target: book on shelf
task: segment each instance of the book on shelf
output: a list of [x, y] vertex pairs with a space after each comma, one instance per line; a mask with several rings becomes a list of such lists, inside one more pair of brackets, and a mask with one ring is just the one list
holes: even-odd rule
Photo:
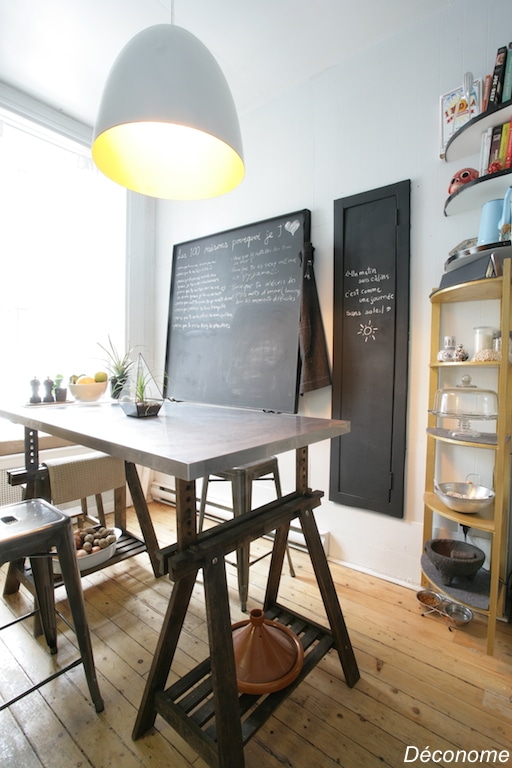
[[509, 123], [509, 132], [508, 141], [505, 160], [505, 168], [512, 168], [512, 117]]
[[507, 56], [507, 46], [501, 46], [497, 51], [493, 73], [491, 87], [489, 97], [489, 103], [488, 108], [493, 108], [500, 104], [502, 99], [506, 60]]
[[489, 103], [489, 97], [491, 88], [492, 80], [492, 76], [489, 74], [485, 76], [483, 87], [482, 102], [482, 112], [485, 112], [487, 110]]
[[482, 133], [479, 176], [484, 176], [488, 174], [489, 158], [492, 134], [492, 126]]
[[499, 160], [501, 165], [501, 169], [506, 168], [506, 159], [510, 129], [510, 122], [506, 122], [508, 123], [503, 124], [502, 128], [500, 145], [499, 154]]
[[501, 143], [502, 125], [492, 127], [492, 131], [490, 148], [487, 173], [494, 173], [502, 169], [501, 167], [499, 155]]
[[507, 56], [506, 60], [504, 80], [502, 96], [502, 102], [506, 102], [512, 98], [512, 42], [510, 42], [507, 47]]

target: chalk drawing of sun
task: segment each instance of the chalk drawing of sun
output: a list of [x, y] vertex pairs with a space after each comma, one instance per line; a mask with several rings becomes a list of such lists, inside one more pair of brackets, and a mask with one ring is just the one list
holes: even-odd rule
[[375, 332], [379, 330], [378, 327], [373, 326], [371, 319], [368, 323], [364, 324], [360, 324], [360, 330], [358, 331], [358, 335], [363, 335], [365, 343], [369, 340], [375, 341], [376, 337], [375, 336]]

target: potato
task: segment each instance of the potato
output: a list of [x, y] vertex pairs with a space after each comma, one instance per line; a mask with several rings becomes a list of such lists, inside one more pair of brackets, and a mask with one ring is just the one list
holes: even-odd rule
[[101, 526], [97, 528], [89, 526], [83, 529], [75, 530], [73, 534], [77, 553], [77, 557], [83, 557], [106, 548], [116, 541], [116, 537], [114, 529]]

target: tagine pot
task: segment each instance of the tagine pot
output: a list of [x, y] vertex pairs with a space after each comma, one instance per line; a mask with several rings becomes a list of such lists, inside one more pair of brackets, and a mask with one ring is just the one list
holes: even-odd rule
[[303, 647], [297, 635], [285, 625], [266, 619], [262, 610], [256, 609], [251, 611], [249, 619], [232, 625], [235, 662], [237, 678], [237, 687], [240, 692], [258, 695], [272, 693], [282, 689], [291, 684], [301, 672], [304, 659]]

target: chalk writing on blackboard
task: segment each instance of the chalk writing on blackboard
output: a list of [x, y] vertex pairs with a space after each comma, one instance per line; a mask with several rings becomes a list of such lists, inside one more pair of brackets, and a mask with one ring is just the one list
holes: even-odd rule
[[304, 242], [309, 238], [309, 210], [295, 213], [177, 245], [174, 249], [166, 369], [169, 385], [167, 394], [177, 399], [218, 404], [292, 411], [297, 407], [298, 341], [302, 276], [301, 254]]
[[365, 343], [377, 341], [385, 326], [385, 319], [387, 315], [394, 320], [395, 300], [395, 282], [393, 276], [372, 266], [364, 266], [363, 268], [353, 269], [346, 269], [344, 273], [344, 302], [345, 332], [354, 333], [362, 339]]

